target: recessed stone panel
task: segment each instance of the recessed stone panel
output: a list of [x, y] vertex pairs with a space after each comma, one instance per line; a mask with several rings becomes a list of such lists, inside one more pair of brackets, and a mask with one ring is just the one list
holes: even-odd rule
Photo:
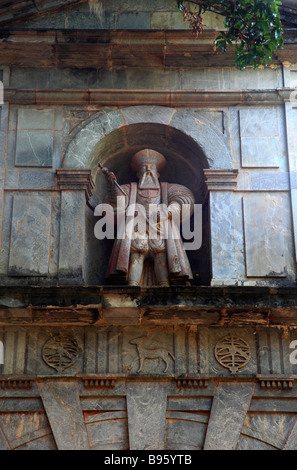
[[54, 125], [54, 109], [39, 109], [28, 107], [22, 107], [18, 109], [18, 129], [33, 130], [42, 130], [53, 129]]
[[51, 199], [50, 193], [44, 195], [38, 194], [25, 196], [21, 194], [13, 197], [13, 208], [11, 228], [10, 250], [9, 263], [9, 275], [14, 276], [45, 276], [48, 272], [48, 261], [50, 233]]
[[16, 143], [16, 147], [15, 164], [19, 166], [43, 166], [48, 167], [52, 166], [53, 146], [53, 135], [55, 112], [53, 109], [49, 109], [26, 107], [21, 107], [18, 109]]
[[279, 139], [275, 137], [269, 138], [265, 138], [241, 137], [241, 145], [242, 167], [277, 167], [279, 166], [278, 162], [280, 153]]
[[53, 131], [39, 131], [21, 130], [17, 132], [15, 165], [20, 166], [29, 166], [34, 167], [39, 166], [48, 167], [52, 166], [53, 145]]
[[288, 273], [290, 261], [290, 257], [288, 253], [288, 248], [291, 244], [290, 237], [290, 229], [287, 218], [288, 204], [288, 195], [268, 194], [254, 194], [251, 196], [245, 196], [243, 200], [244, 216], [245, 251], [246, 255], [246, 273], [248, 277], [286, 277]]
[[240, 121], [241, 151], [242, 167], [279, 167], [279, 162], [280, 150], [279, 131], [278, 112], [277, 108], [268, 108], [260, 107], [258, 108], [254, 108], [242, 109], [239, 111]]

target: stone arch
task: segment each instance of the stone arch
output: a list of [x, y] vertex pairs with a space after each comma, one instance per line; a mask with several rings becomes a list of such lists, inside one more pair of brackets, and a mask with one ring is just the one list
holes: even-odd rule
[[[193, 191], [197, 203], [204, 204], [203, 245], [199, 253], [188, 253], [194, 274], [199, 275], [199, 282], [205, 285], [210, 283], [211, 274], [210, 259], [210, 244], [208, 204], [205, 198], [205, 184], [204, 169], [232, 169], [230, 152], [226, 138], [215, 126], [191, 110], [177, 110], [172, 108], [159, 106], [134, 106], [120, 109], [103, 109], [75, 128], [69, 137], [69, 142], [64, 155], [62, 164], [63, 168], [76, 168], [91, 169], [92, 176], [95, 183], [95, 192], [91, 202], [94, 207], [101, 202], [106, 191], [105, 179], [97, 165], [101, 162], [116, 174], [120, 185], [132, 181], [136, 181], [136, 175], [131, 171], [129, 163], [132, 155], [142, 148], [151, 148], [162, 153], [168, 161], [166, 169], [161, 175], [160, 180], [182, 184], [188, 187]], [[93, 214], [89, 214], [86, 229], [86, 278], [88, 282], [100, 284], [104, 283], [104, 276], [98, 279], [94, 274], [100, 264], [100, 272], [105, 273], [107, 263], [112, 244], [107, 241], [102, 249], [92, 234], [95, 221]]]
[[[102, 141], [115, 131], [120, 132], [125, 139], [125, 129], [134, 125], [158, 125], [168, 127], [168, 135], [180, 132], [184, 137], [184, 142], [188, 141], [192, 143], [193, 147], [197, 147], [199, 154], [203, 155], [205, 159], [204, 164], [206, 168], [215, 169], [232, 169], [232, 163], [230, 150], [227, 137], [215, 126], [204, 118], [196, 115], [194, 110], [184, 109], [177, 109], [160, 106], [133, 106], [120, 109], [104, 109], [95, 114], [74, 129], [70, 135], [62, 163], [63, 168], [91, 168], [93, 176], [96, 171], [98, 156], [100, 160], [104, 159], [104, 155], [99, 156], [102, 145]], [[119, 151], [115, 146], [114, 151]]]

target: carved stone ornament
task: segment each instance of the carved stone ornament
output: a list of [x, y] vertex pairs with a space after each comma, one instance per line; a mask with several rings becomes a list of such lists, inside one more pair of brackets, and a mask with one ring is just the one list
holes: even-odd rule
[[76, 341], [76, 340], [68, 336], [64, 336], [59, 334], [52, 337], [47, 340], [43, 347], [42, 353], [42, 357], [46, 364], [55, 369], [59, 372], [63, 372], [67, 368], [71, 367], [76, 361], [78, 357], [80, 350]]
[[171, 352], [163, 347], [162, 347], [161, 343], [154, 342], [154, 345], [149, 341], [146, 335], [135, 338], [130, 340], [129, 343], [136, 346], [138, 357], [136, 357], [128, 369], [130, 371], [138, 361], [139, 366], [137, 372], [138, 373], [142, 372], [143, 366], [145, 360], [157, 360], [161, 359], [165, 365], [164, 373], [168, 372], [169, 362], [169, 357], [175, 362], [175, 358]]
[[221, 339], [216, 345], [214, 351], [215, 357], [219, 364], [224, 367], [228, 369], [232, 374], [236, 373], [247, 365], [250, 360], [251, 356], [250, 346], [246, 341], [241, 338], [235, 337], [230, 335]]

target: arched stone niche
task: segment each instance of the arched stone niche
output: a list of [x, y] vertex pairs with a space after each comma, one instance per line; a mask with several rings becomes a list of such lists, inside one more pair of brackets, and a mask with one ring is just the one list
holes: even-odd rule
[[[160, 181], [174, 182], [185, 185], [193, 191], [197, 204], [203, 204], [203, 246], [197, 251], [189, 251], [188, 255], [195, 278], [199, 284], [208, 285], [211, 278], [209, 214], [204, 169], [232, 169], [230, 151], [225, 136], [213, 125], [190, 110], [178, 110], [166, 107], [152, 106], [134, 106], [121, 109], [104, 109], [92, 116], [74, 129], [69, 136], [69, 143], [63, 158], [62, 167], [68, 169], [90, 169], [95, 186], [94, 195], [90, 201], [93, 207], [102, 202], [106, 189], [105, 179], [98, 167], [99, 162], [115, 173], [120, 184], [136, 181], [136, 175], [130, 170], [130, 160], [134, 153], [144, 148], [151, 148], [162, 153], [167, 160], [167, 166], [160, 177]], [[94, 226], [97, 220], [88, 208], [86, 220], [84, 270], [84, 279], [87, 284], [104, 284], [104, 276], [113, 242], [108, 240], [98, 241], [94, 236]]]

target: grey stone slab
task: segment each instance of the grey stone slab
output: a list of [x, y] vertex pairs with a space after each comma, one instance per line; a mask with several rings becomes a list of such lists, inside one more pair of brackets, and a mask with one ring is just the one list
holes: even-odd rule
[[[127, 88], [133, 89], [137, 89], [144, 90], [142, 89], [163, 90], [179, 90], [181, 87], [181, 80], [182, 75], [179, 70], [168, 70], [160, 68], [161, 69], [154, 69], [146, 67], [140, 67], [136, 68], [130, 68], [126, 70], [126, 84]], [[185, 74], [187, 73], [185, 70]]]
[[[272, 373], [275, 374], [280, 374], [283, 372], [282, 369], [282, 364], [283, 360], [282, 356], [281, 337], [280, 332], [277, 330], [271, 330], [269, 333], [270, 344], [271, 354], [271, 359]], [[288, 357], [287, 360], [288, 362]]]
[[236, 447], [245, 418], [248, 411], [254, 390], [254, 384], [221, 383], [215, 389], [211, 411], [204, 446], [204, 450], [234, 450]]
[[206, 125], [206, 122], [196, 118], [191, 111], [187, 110], [175, 113], [170, 123], [170, 126], [183, 132], [189, 137], [193, 139], [199, 146], [207, 160], [209, 168], [230, 169], [232, 166], [230, 150], [230, 144], [224, 135], [216, 127], [211, 124]]
[[3, 206], [2, 217], [2, 226], [1, 239], [0, 262], [0, 271], [2, 275], [7, 276], [9, 260], [10, 243], [11, 233], [12, 208], [13, 206], [13, 195], [2, 191], [2, 202]]
[[19, 130], [17, 133], [16, 149], [15, 164], [18, 166], [27, 166], [36, 167], [43, 166], [50, 167], [52, 166], [53, 146], [53, 131], [41, 131]]
[[150, 29], [150, 15], [148, 12], [134, 11], [129, 11], [131, 12], [127, 12], [119, 13], [117, 20], [116, 28], [119, 29], [133, 29], [131, 30], [139, 29], [143, 30], [144, 29]]
[[49, 71], [50, 69], [45, 68], [43, 69], [39, 68], [39, 69], [27, 67], [22, 68], [16, 67], [11, 67], [11, 78], [10, 85], [12, 88], [27, 89], [31, 90], [32, 89], [47, 89], [49, 85], [49, 77], [50, 79]]
[[130, 450], [164, 450], [166, 408], [167, 400], [166, 383], [139, 382], [135, 383], [127, 383], [127, 405], [129, 434]]
[[202, 118], [206, 119], [213, 124], [223, 133], [225, 132], [226, 111], [217, 110], [211, 111], [197, 110], [197, 117], [202, 116]]
[[184, 21], [183, 16], [181, 12], [177, 10], [176, 12], [153, 12], [151, 16], [151, 29], [161, 30], [178, 29], [180, 30], [189, 28], [189, 24]]
[[[248, 185], [245, 185], [243, 189], [248, 189], [252, 191], [290, 191], [289, 172], [268, 172], [263, 171], [261, 172], [249, 172], [247, 175], [248, 181]], [[240, 188], [240, 185], [238, 185], [238, 188]]]
[[11, 449], [5, 436], [1, 428], [0, 429], [0, 448], [1, 452], [3, 450], [11, 450]]
[[293, 229], [295, 242], [295, 253], [297, 253], [297, 198], [296, 181], [297, 161], [297, 118], [296, 120], [297, 112], [297, 108], [296, 103], [286, 103], [285, 107], [286, 119], [285, 118], [286, 126], [287, 141], [288, 155], [288, 159], [290, 171], [291, 194], [292, 212]]
[[256, 138], [252, 137], [241, 137], [241, 151], [242, 167], [280, 167], [280, 141], [278, 137], [260, 137]]
[[[68, 29], [116, 29], [116, 16], [114, 12], [108, 11], [103, 10], [101, 14], [98, 16], [94, 14], [89, 11], [70, 11], [66, 13], [65, 17], [65, 21]], [[59, 16], [59, 13], [56, 15]]]
[[243, 197], [244, 219], [245, 247], [246, 255], [246, 271], [248, 277], [256, 276], [259, 277], [286, 277], [292, 269], [292, 254], [291, 250], [292, 240], [292, 236], [288, 218], [290, 212], [288, 195], [284, 194], [269, 193], [263, 194], [257, 194]]
[[115, 110], [108, 112], [108, 110], [102, 110], [94, 115], [88, 120], [76, 128], [71, 135], [71, 140], [67, 148], [63, 162], [63, 168], [86, 168], [90, 167], [92, 158], [96, 158], [96, 167], [97, 165], [98, 147], [100, 147], [100, 140], [108, 134], [118, 129], [124, 124], [123, 115], [117, 110]]
[[125, 121], [127, 125], [138, 123], [156, 123], [165, 124], [165, 125], [169, 123], [175, 111], [174, 109], [165, 107], [157, 106], [131, 106], [123, 109], [123, 114]]
[[294, 416], [290, 415], [270, 413], [258, 414], [254, 414], [247, 414], [242, 433], [247, 436], [249, 436], [273, 446], [279, 449], [282, 449], [286, 438], [296, 419]]
[[48, 380], [43, 382], [38, 382], [38, 387], [57, 446], [59, 450], [89, 450], [89, 443], [78, 393], [78, 386], [76, 381], [68, 381]]
[[270, 355], [267, 330], [263, 329], [259, 329], [257, 333], [258, 339], [258, 355], [257, 353], [258, 361], [258, 370], [260, 374], [270, 374], [271, 372]]
[[7, 169], [5, 173], [5, 189], [13, 189], [17, 190], [18, 189], [19, 181], [19, 169]]
[[[205, 436], [206, 429], [207, 425], [203, 423], [191, 421], [191, 413], [185, 414], [181, 419], [171, 419], [167, 421], [166, 428], [166, 450], [202, 450]], [[189, 417], [189, 420], [186, 418]]]
[[59, 256], [59, 277], [65, 281], [73, 282], [82, 280], [83, 266], [84, 240], [85, 208], [86, 204], [84, 191], [61, 191], [61, 214], [60, 233]]
[[[111, 11], [134, 11], [140, 8], [139, 0], [121, 0], [121, 3], [117, 0], [104, 0], [103, 5], [104, 9], [108, 7]], [[141, 11], [176, 11], [176, 5], [170, 0], [152, 0], [149, 2], [143, 2], [141, 5]]]
[[225, 69], [213, 67], [214, 68], [197, 68], [185, 69], [181, 71], [181, 88], [184, 90], [230, 90], [230, 69]]
[[51, 209], [51, 229], [50, 245], [49, 250], [50, 248], [49, 261], [49, 274], [55, 277], [58, 273], [59, 257], [60, 229], [60, 194], [53, 191], [51, 201], [52, 206]]
[[283, 445], [283, 450], [297, 450], [297, 420], [295, 420], [295, 422], [292, 427], [286, 441], [284, 447]]
[[49, 109], [43, 108], [21, 107], [18, 110], [18, 116], [17, 127], [19, 131], [20, 129], [27, 130], [46, 130], [54, 128], [54, 120], [55, 114], [54, 109], [48, 108]]
[[9, 105], [7, 104], [3, 104], [0, 108], [0, 162], [4, 167], [5, 158], [6, 160], [7, 137], [8, 122], [9, 110]]
[[244, 72], [244, 74], [239, 70], [234, 67], [230, 72], [230, 89], [250, 90], [263, 89], [264, 86], [266, 90], [267, 89], [274, 89], [283, 87], [282, 67], [277, 68], [265, 68], [256, 70], [247, 68]]
[[18, 186], [19, 189], [42, 190], [46, 190], [44, 189], [50, 190], [53, 188], [55, 181], [55, 176], [53, 172], [49, 171], [30, 171], [22, 169], [19, 173]]
[[9, 264], [9, 275], [14, 276], [45, 276], [48, 272], [48, 261], [49, 247], [50, 227], [51, 205], [51, 198], [50, 194], [35, 194], [23, 195], [24, 194], [15, 195], [13, 199], [13, 210], [11, 226], [11, 234]]
[[129, 447], [127, 417], [126, 412], [118, 411], [111, 413], [101, 413], [92, 417], [92, 420], [87, 422], [88, 435], [90, 436], [90, 446], [92, 450], [127, 450]]
[[240, 115], [240, 132], [242, 137], [275, 137], [279, 136], [278, 115], [278, 109], [274, 107], [258, 107], [254, 108], [252, 107], [245, 109], [240, 109], [239, 113]]
[[241, 201], [236, 193], [224, 191], [212, 191], [210, 195], [211, 232], [212, 268], [212, 275], [213, 279], [238, 279], [245, 275], [244, 256], [244, 249], [242, 233], [242, 218]]

